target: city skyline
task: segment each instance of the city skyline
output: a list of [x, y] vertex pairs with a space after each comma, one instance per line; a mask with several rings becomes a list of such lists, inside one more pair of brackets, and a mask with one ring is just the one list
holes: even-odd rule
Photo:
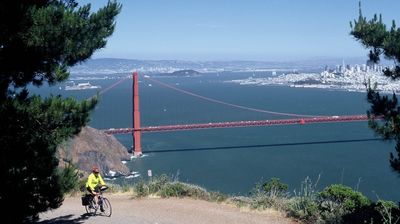
[[[135, 1], [120, 0], [123, 6], [121, 13], [118, 17], [115, 32], [108, 42], [106, 48], [97, 51], [92, 58], [165, 59], [190, 60], [256, 60], [260, 61], [273, 60], [290, 60], [309, 59], [323, 57], [366, 57], [368, 51], [349, 34], [350, 28], [349, 22], [358, 18], [358, 0], [339, 0], [335, 1], [313, 0], [304, 1], [276, 0], [263, 1], [259, 0], [247, 1], [208, 0], [200, 1], [189, 0], [185, 1], [174, 0], [168, 2], [159, 0], [147, 1]], [[382, 14], [384, 22], [390, 26], [393, 19], [398, 22], [400, 18], [396, 11], [400, 7], [400, 2], [393, 0], [374, 1], [370, 0], [363, 0], [362, 5], [363, 15], [371, 19], [375, 13]], [[93, 11], [106, 4], [107, 0], [80, 0], [80, 4], [91, 3]]]

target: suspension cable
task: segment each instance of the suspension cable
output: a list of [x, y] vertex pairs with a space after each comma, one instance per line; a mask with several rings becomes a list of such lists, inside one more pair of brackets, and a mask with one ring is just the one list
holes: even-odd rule
[[160, 81], [149, 77], [150, 76], [142, 76], [146, 79], [165, 87], [172, 89], [176, 91], [202, 99], [211, 102], [228, 106], [241, 109], [250, 111], [263, 113], [275, 115], [289, 116], [294, 117], [325, 117], [327, 116], [315, 115], [296, 114], [290, 113], [278, 112], [249, 107], [235, 104], [226, 102], [212, 98], [203, 96], [186, 90], [181, 89], [176, 87]]

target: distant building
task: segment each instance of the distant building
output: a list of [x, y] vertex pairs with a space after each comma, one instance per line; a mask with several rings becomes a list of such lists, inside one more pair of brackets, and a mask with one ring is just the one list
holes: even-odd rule
[[366, 64], [362, 64], [361, 67], [361, 71], [367, 71], [367, 65]]
[[357, 64], [355, 66], [355, 70], [356, 72], [360, 72], [361, 71], [361, 67]]
[[372, 68], [377, 64], [371, 60], [367, 60], [366, 64], [368, 67]]

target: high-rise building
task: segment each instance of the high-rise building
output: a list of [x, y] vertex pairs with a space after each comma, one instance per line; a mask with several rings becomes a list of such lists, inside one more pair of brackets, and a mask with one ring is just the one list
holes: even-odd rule
[[367, 67], [369, 67], [370, 69], [374, 68], [374, 66], [376, 63], [369, 59], [369, 61], [368, 59], [366, 63]]

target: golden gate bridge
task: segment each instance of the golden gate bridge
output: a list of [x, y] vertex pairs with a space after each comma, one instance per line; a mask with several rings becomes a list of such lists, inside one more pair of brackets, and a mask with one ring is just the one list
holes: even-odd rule
[[[247, 127], [256, 126], [292, 125], [298, 124], [301, 125], [319, 123], [355, 122], [360, 121], [365, 121], [369, 119], [366, 114], [356, 115], [332, 116], [322, 116], [286, 113], [265, 110], [238, 105], [203, 96], [175, 87], [151, 78], [148, 76], [144, 76], [144, 78], [149, 80], [158, 84], [185, 94], [189, 95], [208, 101], [233, 107], [257, 112], [294, 117], [297, 118], [287, 119], [259, 120], [247, 121], [239, 121], [217, 122], [193, 124], [166, 125], [156, 126], [141, 126], [140, 122], [139, 97], [138, 72], [133, 72], [132, 77], [133, 82], [132, 84], [133, 92], [132, 90], [133, 110], [132, 114], [133, 118], [133, 128], [112, 128], [104, 130], [103, 131], [108, 134], [132, 134], [134, 143], [133, 150], [135, 156], [139, 156], [142, 155], [141, 141], [141, 133], [152, 132], [180, 131], [200, 129], [229, 128]], [[99, 93], [102, 94], [123, 82], [125, 79], [116, 82]]]

